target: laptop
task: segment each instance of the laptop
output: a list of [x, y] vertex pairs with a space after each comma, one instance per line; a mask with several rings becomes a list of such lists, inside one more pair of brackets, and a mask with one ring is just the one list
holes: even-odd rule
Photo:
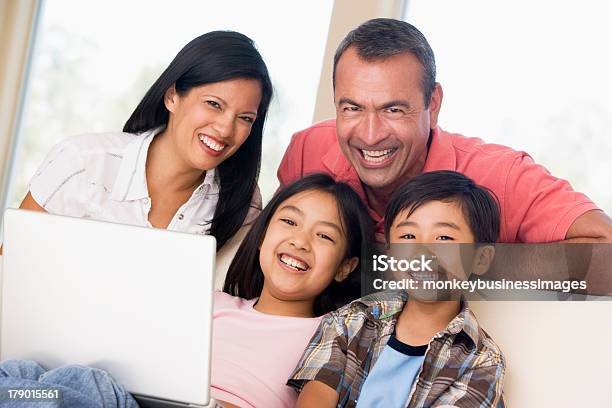
[[67, 364], [79, 364], [103, 369], [135, 396], [141, 407], [202, 407], [214, 403], [209, 396], [213, 284], [216, 243], [214, 237], [59, 216], [23, 210], [8, 209], [4, 216], [4, 242], [0, 347], [0, 359], [32, 359], [48, 370]]

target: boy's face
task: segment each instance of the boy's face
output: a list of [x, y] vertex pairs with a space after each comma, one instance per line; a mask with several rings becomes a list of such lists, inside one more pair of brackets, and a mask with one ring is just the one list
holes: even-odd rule
[[[410, 278], [418, 281], [431, 280], [467, 280], [472, 273], [482, 274], [487, 270], [492, 259], [494, 250], [492, 246], [482, 246], [468, 245], [474, 243], [475, 239], [462, 210], [456, 202], [431, 201], [422, 205], [409, 216], [410, 208], [400, 212], [393, 222], [389, 234], [389, 244], [395, 244], [406, 243], [415, 245], [392, 246], [392, 251], [399, 251], [402, 258], [413, 257], [424, 253], [430, 258], [435, 256], [435, 266], [432, 272], [424, 272], [410, 273]], [[446, 293], [424, 293], [421, 289], [416, 295], [423, 300], [441, 300], [449, 295]]]

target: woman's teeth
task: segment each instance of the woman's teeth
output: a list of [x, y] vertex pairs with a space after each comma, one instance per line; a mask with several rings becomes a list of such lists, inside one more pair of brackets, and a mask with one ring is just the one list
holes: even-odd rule
[[300, 261], [287, 255], [283, 254], [280, 258], [280, 261], [296, 270], [305, 271], [308, 269], [308, 265], [303, 262]]
[[224, 149], [226, 146], [225, 144], [221, 144], [215, 141], [211, 138], [205, 135], [201, 134], [199, 136], [199, 140], [203, 143], [209, 148], [218, 152]]
[[375, 150], [367, 150], [361, 149], [362, 154], [365, 159], [370, 162], [375, 163], [381, 162], [387, 158], [393, 153], [395, 149]]

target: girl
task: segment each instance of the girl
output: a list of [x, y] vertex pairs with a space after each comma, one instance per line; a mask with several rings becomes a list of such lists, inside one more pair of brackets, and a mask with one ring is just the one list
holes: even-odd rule
[[372, 225], [366, 209], [357, 194], [347, 184], [335, 182], [330, 176], [320, 174], [306, 177], [278, 192], [264, 209], [242, 243], [228, 271], [223, 292], [216, 292], [213, 323], [212, 396], [228, 406], [267, 407], [294, 406], [296, 399], [296, 393], [285, 385], [288, 378], [320, 320], [320, 316], [358, 297], [360, 292], [359, 273], [350, 273], [357, 267], [362, 243], [372, 236]]
[[124, 126], [123, 133], [89, 134], [67, 139], [53, 148], [33, 178], [21, 208], [136, 225], [215, 235], [218, 252], [243, 224], [253, 220], [262, 206], [257, 186], [261, 157], [263, 127], [273, 90], [265, 63], [249, 38], [239, 33], [227, 31], [216, 31], [197, 37], [185, 46], [151, 87]]

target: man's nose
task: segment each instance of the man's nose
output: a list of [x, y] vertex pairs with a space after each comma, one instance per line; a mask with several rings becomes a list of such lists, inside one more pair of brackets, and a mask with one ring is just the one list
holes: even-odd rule
[[385, 127], [382, 121], [377, 112], [367, 112], [360, 123], [360, 130], [359, 134], [362, 142], [369, 146], [374, 146], [387, 137], [384, 131]]

